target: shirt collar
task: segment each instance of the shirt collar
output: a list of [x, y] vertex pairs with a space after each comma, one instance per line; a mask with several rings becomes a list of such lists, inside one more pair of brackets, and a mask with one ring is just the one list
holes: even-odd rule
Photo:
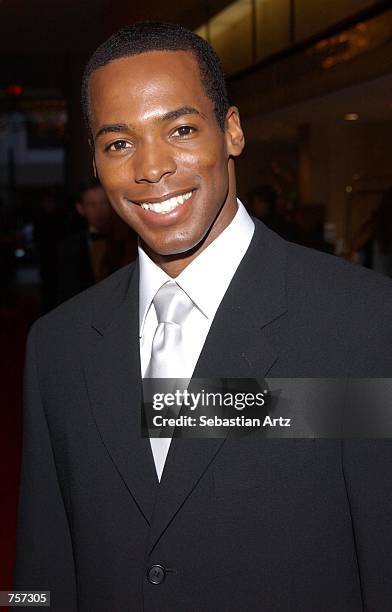
[[145, 320], [153, 299], [157, 292], [167, 281], [171, 280], [171, 277], [152, 261], [139, 244], [138, 248], [140, 276], [139, 283], [139, 336], [142, 337]]
[[[240, 200], [237, 200], [238, 209], [232, 221], [218, 237], [175, 278], [176, 282], [189, 296], [205, 317], [212, 320], [237, 268], [241, 261], [248, 247], [254, 232], [254, 224]], [[145, 320], [154, 296], [163, 284], [172, 279], [150, 259], [143, 249], [139, 246], [140, 281], [139, 286], [139, 323], [140, 337], [142, 337]]]

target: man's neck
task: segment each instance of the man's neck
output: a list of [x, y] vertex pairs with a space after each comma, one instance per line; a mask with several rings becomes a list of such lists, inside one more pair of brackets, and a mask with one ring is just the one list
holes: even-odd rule
[[225, 215], [225, 221], [222, 223], [219, 218], [222, 212], [222, 209], [204, 238], [192, 249], [184, 253], [169, 255], [163, 255], [153, 252], [146, 244], [142, 243], [143, 248], [147, 254], [154, 262], [158, 266], [167, 274], [172, 278], [175, 278], [196, 258], [223, 232], [232, 221], [238, 209], [237, 201], [234, 197], [234, 203], [231, 207], [232, 209], [230, 215]]

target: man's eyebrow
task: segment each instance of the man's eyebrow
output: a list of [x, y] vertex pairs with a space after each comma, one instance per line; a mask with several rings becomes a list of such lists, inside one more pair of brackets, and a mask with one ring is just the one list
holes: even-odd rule
[[171, 111], [169, 111], [160, 117], [159, 116], [159, 121], [162, 122], [174, 120], [182, 116], [186, 115], [195, 114], [201, 117], [206, 118], [200, 111], [193, 107], [189, 106], [184, 106]]
[[99, 129], [95, 135], [95, 139], [96, 139], [100, 136], [109, 133], [115, 133], [127, 130], [130, 128], [125, 124], [117, 123], [119, 124], [112, 124], [104, 125]]

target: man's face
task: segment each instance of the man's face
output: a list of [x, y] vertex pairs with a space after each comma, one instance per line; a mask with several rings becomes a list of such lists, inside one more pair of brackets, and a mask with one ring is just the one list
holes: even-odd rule
[[116, 60], [94, 72], [90, 81], [90, 107], [96, 171], [113, 207], [122, 219], [137, 232], [150, 255], [158, 262], [177, 254], [186, 254], [193, 249], [197, 253], [215, 239], [231, 221], [237, 210], [233, 161], [229, 157], [240, 154], [243, 147], [243, 138], [237, 110], [233, 107], [228, 111], [224, 133], [218, 126], [212, 104], [201, 84], [198, 65], [190, 52], [154, 51]]
[[102, 187], [98, 186], [90, 189], [84, 192], [80, 202], [77, 202], [76, 207], [79, 213], [86, 218], [88, 225], [99, 231], [104, 233], [110, 229], [111, 219], [113, 214], [107, 197]]

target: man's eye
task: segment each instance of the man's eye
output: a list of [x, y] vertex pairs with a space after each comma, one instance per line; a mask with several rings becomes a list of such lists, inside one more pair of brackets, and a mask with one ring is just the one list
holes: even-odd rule
[[196, 131], [196, 129], [190, 126], [182, 126], [178, 128], [177, 128], [173, 134], [174, 136], [178, 135], [180, 137], [184, 137], [188, 136], [192, 134]]
[[124, 140], [120, 140], [116, 141], [107, 147], [107, 150], [110, 151], [118, 151], [123, 150], [130, 147], [130, 143]]

